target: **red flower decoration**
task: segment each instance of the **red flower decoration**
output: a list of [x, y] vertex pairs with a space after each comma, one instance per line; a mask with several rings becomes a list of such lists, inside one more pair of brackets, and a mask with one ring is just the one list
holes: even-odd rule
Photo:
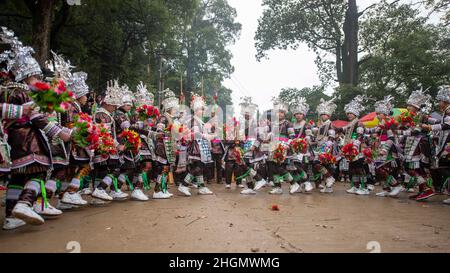
[[297, 138], [293, 140], [292, 139], [291, 146], [294, 153], [306, 153], [307, 149], [307, 142], [305, 139], [301, 138]]
[[48, 83], [42, 82], [36, 82], [34, 85], [34, 87], [38, 89], [43, 91], [50, 90], [51, 88], [51, 87]]
[[359, 154], [358, 149], [352, 144], [354, 143], [349, 143], [342, 148], [342, 152], [346, 159], [350, 160], [351, 161]]
[[330, 152], [326, 152], [319, 155], [319, 159], [322, 164], [325, 165], [331, 165], [336, 163], [336, 159]]

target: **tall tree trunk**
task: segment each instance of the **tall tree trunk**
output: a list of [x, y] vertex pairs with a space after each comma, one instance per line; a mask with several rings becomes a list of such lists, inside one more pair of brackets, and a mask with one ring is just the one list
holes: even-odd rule
[[33, 47], [36, 51], [35, 58], [42, 67], [48, 58], [50, 50], [50, 42], [52, 25], [53, 15], [53, 10], [57, 0], [38, 0], [36, 1], [27, 1], [28, 8], [29, 8], [32, 14], [32, 39]]
[[355, 86], [358, 84], [358, 33], [359, 29], [358, 20], [358, 11], [356, 3], [356, 0], [348, 0], [348, 10], [347, 8], [343, 29], [344, 27], [344, 42], [342, 48], [343, 80], [344, 81], [340, 83], [349, 84]]

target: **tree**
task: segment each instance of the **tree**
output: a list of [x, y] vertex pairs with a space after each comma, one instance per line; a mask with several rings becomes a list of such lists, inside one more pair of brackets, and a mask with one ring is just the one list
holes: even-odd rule
[[[255, 36], [258, 60], [265, 56], [268, 50], [276, 48], [285, 49], [289, 47], [296, 49], [300, 43], [306, 43], [317, 55], [316, 62], [321, 72], [321, 78], [325, 83], [334, 78], [340, 84], [358, 85], [358, 43], [359, 17], [363, 15], [364, 11], [359, 12], [355, 0], [342, 1], [338, 0], [321, 0], [317, 1], [295, 0], [280, 1], [274, 0], [264, 0], [263, 5], [265, 9], [263, 15], [259, 20], [258, 29]], [[329, 61], [329, 55], [334, 56], [334, 61]], [[334, 69], [329, 68], [334, 65]]]
[[[182, 43], [182, 50], [184, 54], [183, 62], [178, 69], [186, 71], [186, 82], [185, 86], [188, 93], [193, 92], [199, 92], [201, 88], [202, 78], [206, 87], [205, 91], [211, 99], [215, 92], [221, 90], [226, 92], [230, 91], [220, 86], [223, 79], [230, 76], [233, 72], [234, 68], [231, 64], [232, 53], [225, 46], [233, 44], [240, 34], [241, 25], [235, 21], [236, 14], [236, 10], [229, 5], [226, 0], [203, 0], [199, 2], [191, 21], [185, 24]], [[224, 102], [231, 104], [230, 92], [222, 98], [227, 100]]]
[[395, 95], [397, 105], [403, 104], [410, 92], [421, 87], [430, 89], [430, 93], [434, 95], [439, 85], [447, 84], [449, 80], [450, 62], [450, 51], [448, 47], [449, 37], [445, 34], [449, 32], [444, 27], [426, 24], [426, 17], [419, 16], [419, 11], [406, 4], [397, 4], [395, 5], [381, 5], [369, 13], [367, 18], [361, 26], [362, 38], [362, 43], [367, 54], [362, 58], [363, 62], [360, 69], [361, 73], [361, 86], [369, 96], [380, 99], [387, 94]]
[[[240, 24], [235, 22], [236, 12], [225, 0], [132, 0], [128, 1], [114, 0], [99, 0], [81, 1], [81, 5], [71, 6], [62, 0], [43, 1], [15, 0], [0, 1], [0, 16], [2, 23], [14, 30], [24, 43], [33, 45], [34, 40], [43, 42], [34, 48], [43, 54], [38, 55], [41, 65], [47, 60], [50, 48], [69, 59], [76, 69], [88, 72], [88, 85], [98, 93], [102, 93], [107, 81], [116, 78], [127, 84], [133, 89], [139, 81], [144, 81], [152, 91], [157, 91], [159, 86], [180, 92], [180, 79], [183, 74], [185, 95], [191, 91], [200, 92], [203, 78], [205, 96], [210, 103], [215, 93], [219, 93], [219, 104], [231, 104], [231, 90], [222, 87], [222, 80], [234, 71], [230, 61], [232, 56], [226, 46], [234, 42], [240, 31]], [[42, 34], [45, 32], [33, 30], [35, 18], [46, 21], [45, 40], [36, 38], [36, 33]], [[53, 5], [37, 9], [35, 5], [44, 4], [40, 2]], [[37, 14], [39, 10], [47, 14], [45, 18]]]

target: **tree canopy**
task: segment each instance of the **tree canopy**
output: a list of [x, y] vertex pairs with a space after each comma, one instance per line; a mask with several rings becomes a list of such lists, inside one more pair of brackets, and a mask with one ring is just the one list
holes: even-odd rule
[[[233, 43], [239, 37], [241, 25], [235, 21], [236, 15], [235, 9], [229, 6], [226, 0], [101, 0], [79, 1], [82, 5], [70, 5], [64, 0], [7, 0], [0, 3], [0, 16], [1, 24], [10, 28], [26, 43], [32, 45], [37, 52], [36, 57], [42, 65], [49, 57], [50, 49], [64, 55], [79, 69], [88, 73], [88, 82], [91, 88], [98, 93], [102, 93], [108, 80], [117, 78], [134, 89], [139, 81], [144, 81], [154, 93], [158, 89], [170, 88], [178, 93], [183, 85], [184, 93], [189, 98], [190, 92], [198, 92], [202, 89], [210, 102], [215, 93], [219, 93], [219, 101], [221, 105], [231, 104], [231, 91], [222, 85], [222, 81], [232, 73], [234, 69], [230, 62], [232, 55], [226, 46]], [[48, 20], [42, 20], [46, 16]]]
[[[394, 95], [397, 105], [402, 105], [412, 91], [420, 88], [429, 89], [430, 95], [435, 95], [439, 85], [448, 84], [450, 77], [450, 56], [448, 22], [450, 5], [448, 1], [428, 0], [419, 0], [406, 3], [396, 0], [382, 0], [362, 10], [351, 0], [344, 1], [322, 0], [317, 1], [289, 0], [283, 1], [263, 0], [264, 12], [260, 19], [256, 36], [257, 60], [267, 56], [268, 49], [296, 48], [301, 44], [305, 44], [317, 54], [316, 62], [323, 85], [328, 86], [334, 82], [339, 83], [333, 94], [338, 105], [338, 112], [342, 111], [344, 105], [358, 94], [365, 94], [374, 99], [379, 99], [388, 94]], [[439, 16], [438, 22], [431, 23], [429, 18]], [[279, 95], [283, 97], [284, 88]]]

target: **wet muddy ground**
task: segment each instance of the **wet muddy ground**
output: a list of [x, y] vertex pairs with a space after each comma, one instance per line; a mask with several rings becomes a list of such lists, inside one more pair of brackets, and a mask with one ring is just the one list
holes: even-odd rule
[[[263, 189], [256, 196], [244, 196], [239, 194], [240, 190], [233, 186], [231, 190], [226, 190], [223, 185], [214, 184], [209, 186], [216, 194], [209, 196], [199, 196], [195, 194], [190, 198], [176, 195], [171, 200], [151, 200], [147, 202], [125, 201], [112, 203], [103, 207], [88, 207], [75, 211], [67, 212], [60, 218], [46, 221], [44, 226], [26, 226], [14, 231], [0, 231], [0, 252], [71, 252], [71, 241], [79, 242], [81, 252], [288, 252], [368, 252], [372, 250], [384, 252], [450, 252], [450, 206], [441, 203], [447, 196], [436, 196], [426, 202], [417, 202], [409, 200], [406, 193], [401, 193], [399, 198], [384, 198], [373, 196], [358, 196], [345, 193], [346, 186], [342, 184], [337, 185], [333, 194], [321, 194], [315, 190], [312, 194], [288, 195], [288, 186], [284, 185], [284, 195], [274, 196], [268, 194], [268, 188]], [[279, 211], [272, 210], [272, 205], [278, 205]], [[172, 185], [171, 192], [176, 194], [176, 189]], [[4, 217], [3, 207], [0, 218]]]

